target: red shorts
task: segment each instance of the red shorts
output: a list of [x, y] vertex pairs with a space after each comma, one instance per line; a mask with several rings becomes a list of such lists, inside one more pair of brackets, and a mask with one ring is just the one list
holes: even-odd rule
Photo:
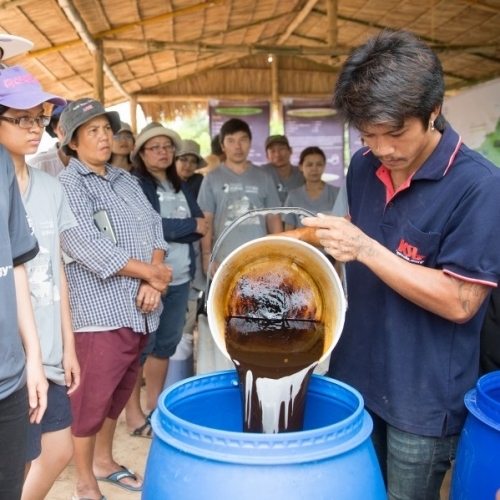
[[111, 331], [85, 332], [75, 333], [75, 347], [81, 370], [81, 379], [80, 386], [70, 398], [73, 417], [72, 434], [77, 437], [89, 437], [95, 435], [101, 428], [106, 418], [117, 419], [127, 403], [136, 382], [139, 368], [139, 357], [147, 342], [148, 335], [136, 333], [130, 328], [121, 328]]

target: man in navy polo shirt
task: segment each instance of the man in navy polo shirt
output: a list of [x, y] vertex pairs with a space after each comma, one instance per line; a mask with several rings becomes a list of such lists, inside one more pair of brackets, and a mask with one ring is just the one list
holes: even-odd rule
[[386, 481], [389, 499], [437, 500], [444, 475], [454, 457], [457, 443], [466, 415], [463, 399], [466, 392], [475, 386], [478, 375], [479, 333], [486, 306], [485, 299], [498, 282], [500, 273], [500, 170], [478, 154], [465, 146], [441, 113], [444, 91], [442, 67], [436, 54], [411, 33], [384, 31], [354, 51], [343, 66], [334, 92], [334, 105], [342, 119], [358, 129], [366, 146], [354, 155], [347, 176], [349, 218], [321, 215], [303, 220], [304, 224], [316, 228], [315, 234], [329, 254], [346, 265], [349, 304], [343, 334], [332, 355], [329, 375], [346, 382], [360, 391], [374, 420], [373, 440]]

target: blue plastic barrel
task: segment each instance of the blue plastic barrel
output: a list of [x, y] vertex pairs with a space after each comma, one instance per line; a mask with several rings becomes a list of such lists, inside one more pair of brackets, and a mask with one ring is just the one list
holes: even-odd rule
[[483, 376], [478, 381], [475, 388], [467, 393], [465, 397], [465, 406], [470, 411], [460, 437], [452, 478], [450, 500], [478, 500], [495, 499], [495, 494], [500, 488], [500, 370]]
[[154, 435], [147, 462], [142, 498], [146, 500], [295, 500], [331, 500], [336, 498], [344, 500], [380, 500], [386, 498], [382, 476], [370, 437], [373, 425], [359, 393], [347, 385], [329, 378], [313, 375], [307, 392], [304, 431], [272, 434], [243, 433], [242, 398], [235, 371], [225, 371], [190, 378], [173, 385], [163, 392], [152, 420]]

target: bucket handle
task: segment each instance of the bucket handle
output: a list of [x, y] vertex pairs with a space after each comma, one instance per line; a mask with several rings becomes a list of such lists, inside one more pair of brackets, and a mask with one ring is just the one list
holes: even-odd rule
[[[272, 208], [262, 208], [250, 210], [236, 219], [222, 231], [215, 243], [211, 253], [207, 269], [207, 281], [205, 293], [205, 306], [208, 299], [208, 293], [210, 285], [210, 273], [214, 258], [221, 244], [231, 230], [246, 220], [255, 216], [296, 214], [314, 218], [316, 214], [306, 209], [299, 207], [274, 207]], [[347, 299], [347, 287], [345, 263], [340, 263], [342, 273], [341, 280], [345, 298]]]

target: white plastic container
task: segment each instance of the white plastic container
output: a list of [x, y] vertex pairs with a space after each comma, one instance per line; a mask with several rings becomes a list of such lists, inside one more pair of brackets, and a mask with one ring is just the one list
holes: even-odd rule
[[164, 389], [174, 383], [194, 375], [193, 358], [193, 335], [188, 333], [183, 333], [181, 340], [177, 346], [176, 351], [169, 361], [169, 365], [166, 379], [165, 380]]

